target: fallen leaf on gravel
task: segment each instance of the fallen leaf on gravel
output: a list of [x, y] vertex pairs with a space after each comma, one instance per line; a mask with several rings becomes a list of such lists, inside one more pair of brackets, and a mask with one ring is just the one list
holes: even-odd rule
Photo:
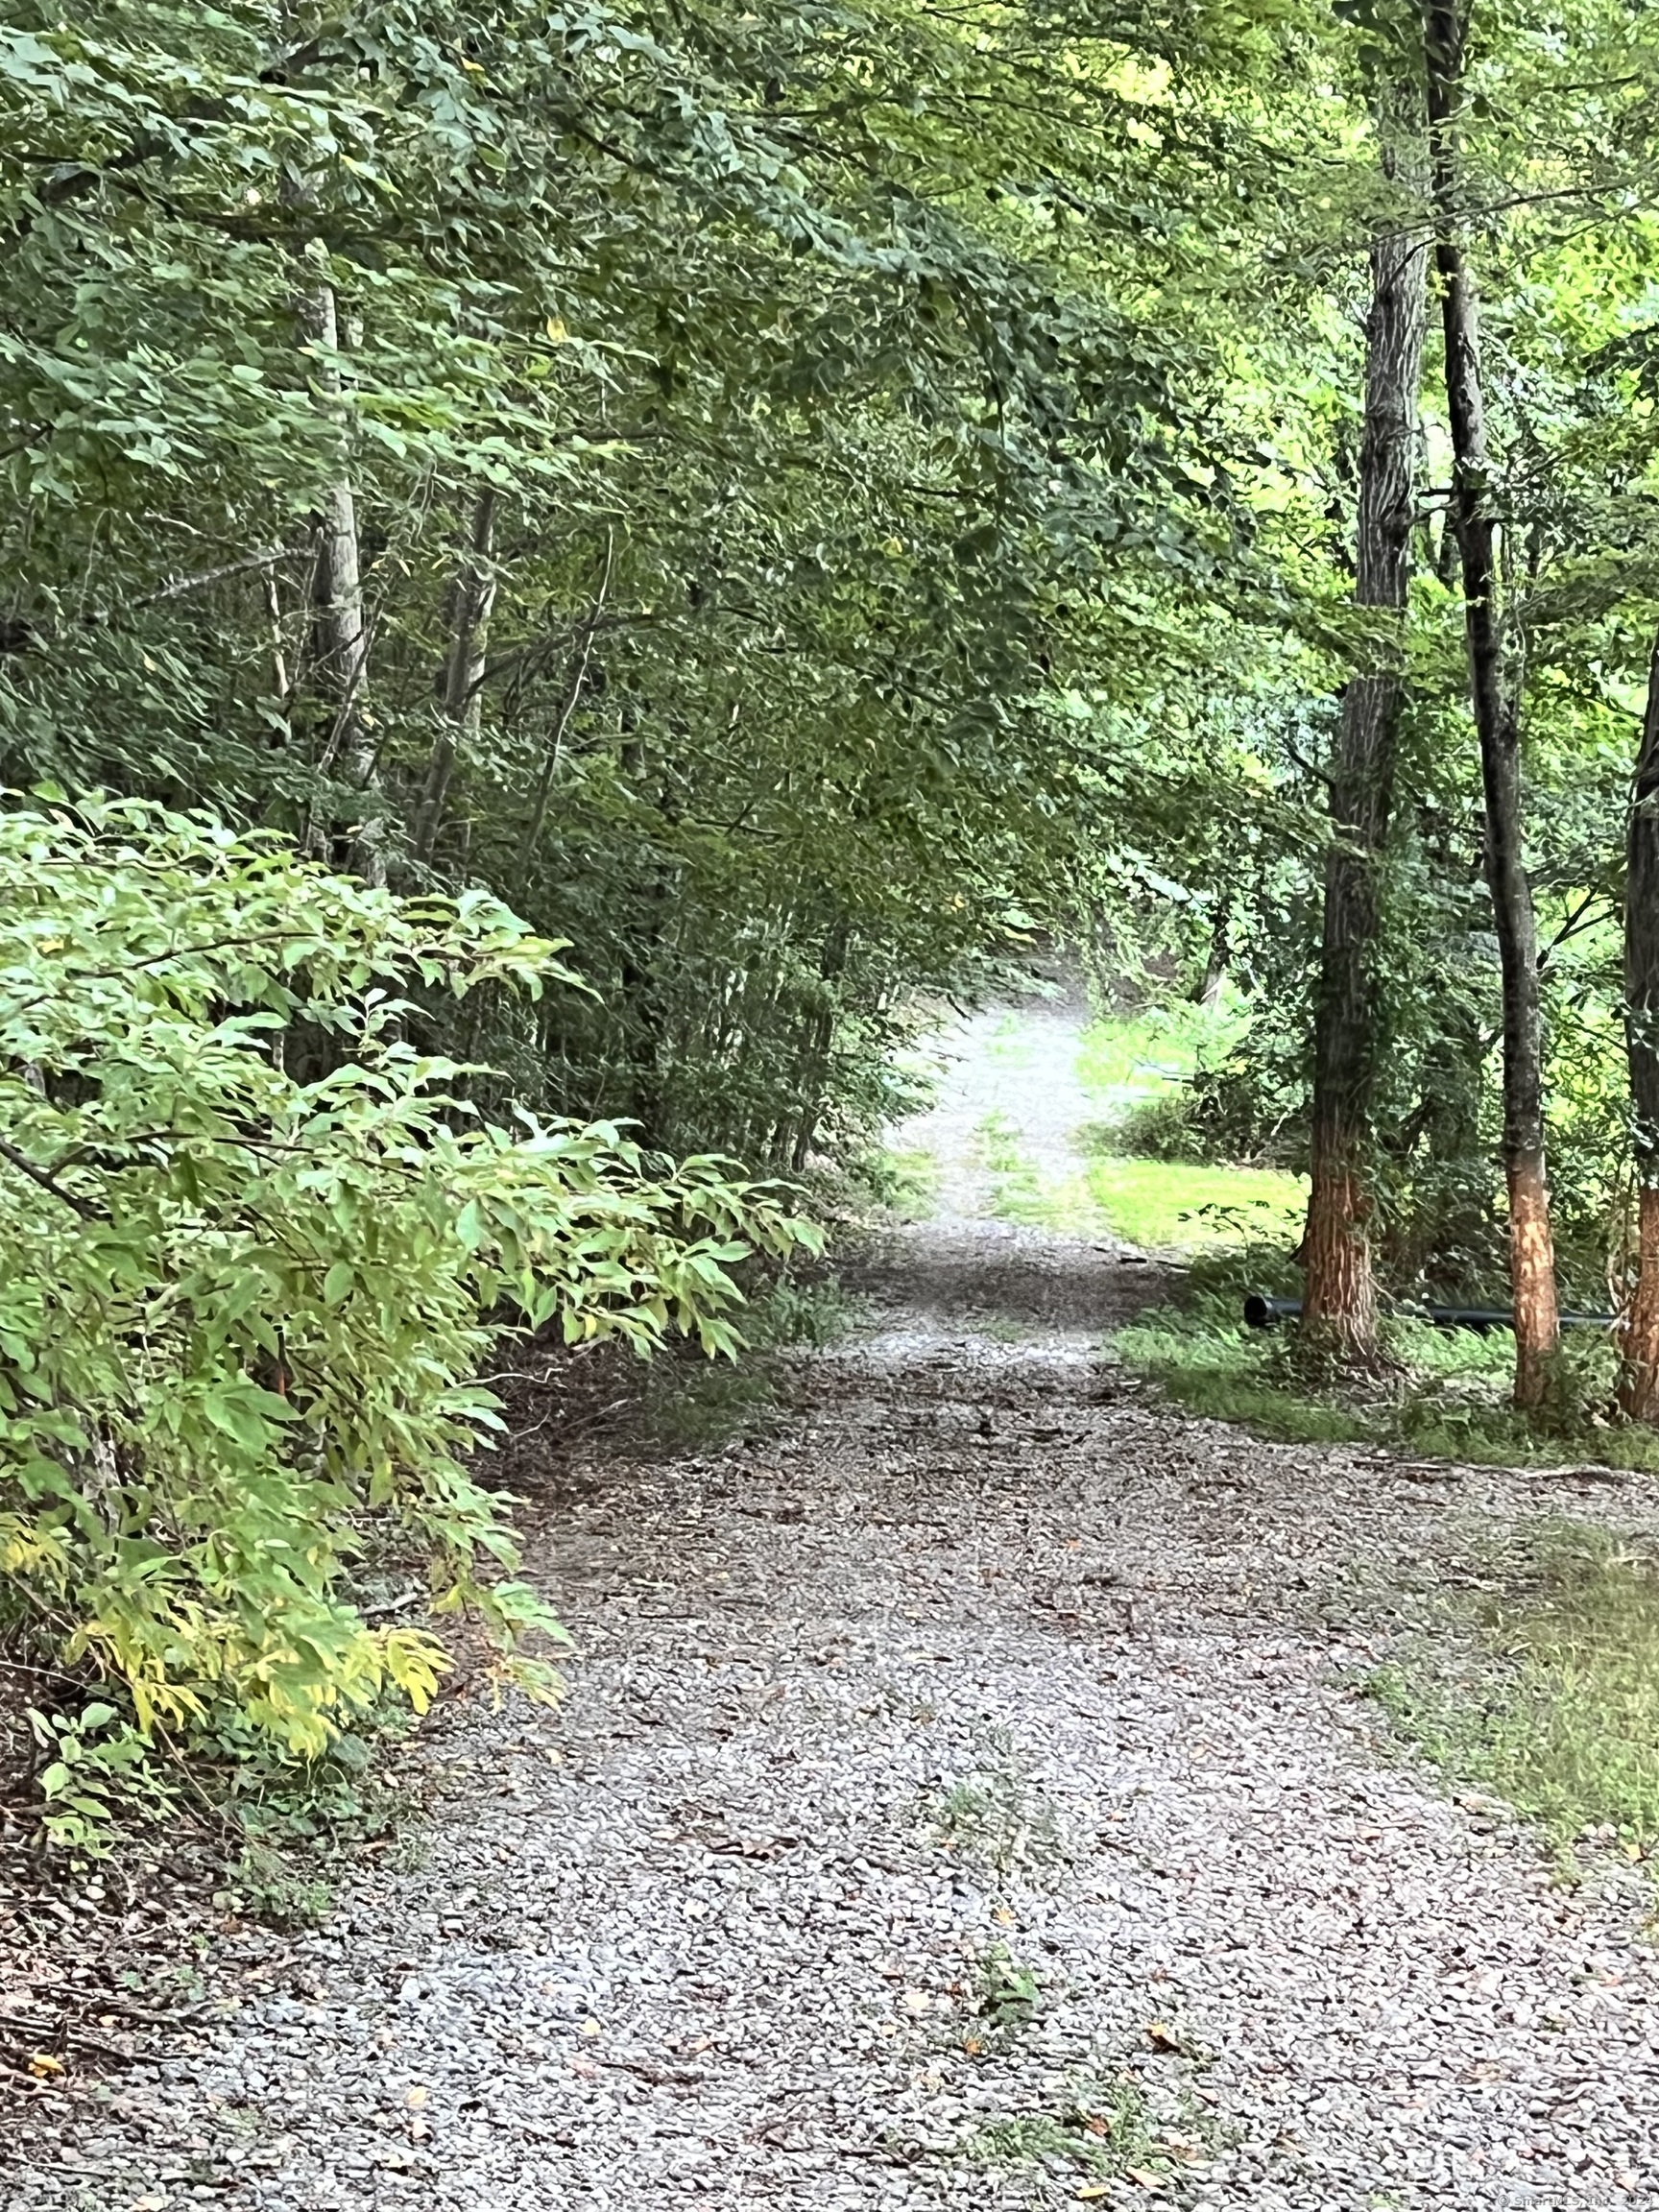
[[909, 1990], [903, 1993], [901, 2000], [902, 2008], [912, 2014], [924, 2014], [932, 2008], [932, 1998], [927, 1992]]
[[406, 2104], [411, 2107], [419, 2107], [427, 2102], [428, 2090], [422, 2086], [416, 2086], [409, 2089], [405, 2101]]
[[58, 2056], [45, 2053], [34, 2053], [28, 2062], [30, 2072], [38, 2079], [60, 2077], [65, 2073], [64, 2062]]
[[1098, 2200], [1107, 2198], [1111, 2193], [1112, 2184], [1108, 2183], [1085, 2184], [1076, 2190], [1075, 2194], [1078, 2200], [1087, 2201]]
[[601, 2025], [597, 2020], [589, 2018], [584, 2021], [580, 2032], [584, 2037], [592, 2038], [600, 2036], [603, 2032]]
[[1189, 2055], [1187, 2045], [1177, 2032], [1164, 2023], [1155, 2021], [1147, 2025], [1145, 2032], [1147, 2038], [1153, 2049], [1164, 2054], [1185, 2056]]

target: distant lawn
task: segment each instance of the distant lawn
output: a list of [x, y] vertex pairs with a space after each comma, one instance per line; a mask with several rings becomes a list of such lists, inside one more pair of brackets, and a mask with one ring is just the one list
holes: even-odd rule
[[1152, 1249], [1206, 1250], [1250, 1243], [1295, 1241], [1300, 1236], [1307, 1204], [1306, 1179], [1286, 1172], [1122, 1158], [1093, 1160], [1085, 1170], [1088, 1200], [1108, 1227], [1127, 1241]]
[[1243, 1027], [1242, 1016], [1224, 1007], [1214, 1012], [1187, 1002], [1132, 1016], [1111, 1017], [1094, 1022], [1084, 1033], [1077, 1063], [1078, 1079], [1098, 1104], [1101, 1119], [1109, 1123], [1121, 1118], [1126, 1111], [1173, 1092], [1192, 1074], [1201, 1057], [1217, 1058]]
[[1304, 1179], [1283, 1172], [1107, 1156], [1080, 1159], [1074, 1166], [1055, 1169], [1031, 1161], [1023, 1151], [1021, 1131], [1006, 1116], [993, 1115], [980, 1128], [985, 1160], [994, 1179], [993, 1209], [1003, 1217], [1068, 1235], [1110, 1234], [1149, 1250], [1200, 1252], [1255, 1243], [1295, 1241], [1306, 1207]]

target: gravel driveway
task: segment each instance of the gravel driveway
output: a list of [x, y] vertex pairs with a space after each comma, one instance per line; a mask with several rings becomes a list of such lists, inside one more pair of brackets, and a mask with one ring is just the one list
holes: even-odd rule
[[[320, 1934], [227, 1933], [203, 1970], [223, 2009], [79, 2100], [47, 2095], [7, 2120], [16, 2212], [130, 2212], [203, 2202], [270, 2212], [660, 2212], [661, 2207], [1199, 2206], [1237, 2212], [1659, 2204], [1659, 1967], [1638, 1933], [1649, 1900], [1627, 1874], [1558, 1889], [1532, 1839], [1397, 1755], [1353, 1684], [1387, 1647], [1391, 1591], [1455, 1558], [1473, 1529], [1563, 1507], [1560, 1484], [1475, 1471], [1432, 1486], [1358, 1451], [1276, 1447], [1169, 1412], [1097, 1358], [1098, 1334], [1156, 1285], [1117, 1254], [976, 1219], [971, 1128], [988, 1084], [1033, 1137], [1055, 1126], [1075, 1017], [1058, 1009], [1019, 1075], [985, 1020], [966, 1031], [951, 1100], [926, 1140], [952, 1162], [941, 1220], [894, 1235], [870, 1270], [874, 1320], [856, 1343], [797, 1361], [781, 1429], [712, 1455], [645, 1463], [593, 1451], [522, 1513], [534, 1560], [581, 1645], [567, 1705], [551, 1717], [449, 1702], [425, 1739], [443, 1784], [422, 1861], [362, 1871]], [[1568, 1506], [1634, 1519], [1626, 1497]]]

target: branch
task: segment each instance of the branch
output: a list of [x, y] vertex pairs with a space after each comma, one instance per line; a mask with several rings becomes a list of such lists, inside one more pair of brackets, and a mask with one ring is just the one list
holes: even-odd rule
[[1325, 784], [1328, 789], [1335, 789], [1335, 780], [1329, 772], [1304, 757], [1295, 746], [1286, 737], [1284, 741], [1286, 750], [1294, 765], [1305, 773]]
[[1599, 918], [1590, 911], [1606, 895], [1599, 890], [1587, 893], [1544, 948], [1539, 955], [1538, 966], [1541, 972], [1547, 965], [1552, 952], [1585, 928], [1592, 926]]
[[[306, 548], [266, 547], [208, 570], [194, 572], [174, 578], [158, 589], [126, 602], [120, 612], [125, 613], [169, 601], [246, 572], [273, 567], [286, 560], [303, 558]], [[115, 619], [111, 610], [98, 610], [84, 618], [88, 625], [104, 626]]]
[[104, 1211], [59, 1184], [52, 1171], [42, 1168], [4, 1139], [0, 1137], [0, 1160], [6, 1161], [36, 1185], [66, 1205], [84, 1220], [95, 1221], [108, 1219]]

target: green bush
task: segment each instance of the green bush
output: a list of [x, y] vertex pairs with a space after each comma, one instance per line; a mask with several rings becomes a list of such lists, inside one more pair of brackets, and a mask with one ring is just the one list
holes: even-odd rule
[[[733, 1264], [757, 1246], [781, 1257], [816, 1239], [777, 1188], [733, 1182], [726, 1162], [654, 1160], [612, 1125], [484, 1120], [468, 1099], [469, 1070], [420, 1048], [423, 1017], [408, 994], [458, 998], [486, 984], [534, 993], [577, 979], [494, 899], [401, 900], [301, 861], [279, 843], [135, 802], [63, 803], [47, 793], [0, 820], [0, 1613], [120, 1700], [141, 1735], [244, 1724], [289, 1751], [320, 1752], [390, 1685], [421, 1708], [445, 1658], [422, 1626], [373, 1624], [349, 1600], [346, 1572], [376, 1518], [396, 1550], [423, 1560], [435, 1612], [475, 1611], [520, 1679], [547, 1691], [553, 1679], [523, 1640], [559, 1630], [539, 1598], [517, 1579], [513, 1535], [470, 1462], [497, 1416], [477, 1377], [504, 1332], [556, 1325], [569, 1341], [619, 1335], [643, 1352], [675, 1329], [715, 1353], [734, 1348]], [[96, 1818], [98, 1791], [70, 1791], [72, 1772], [125, 1755], [103, 1718], [52, 1765], [65, 1817]]]

